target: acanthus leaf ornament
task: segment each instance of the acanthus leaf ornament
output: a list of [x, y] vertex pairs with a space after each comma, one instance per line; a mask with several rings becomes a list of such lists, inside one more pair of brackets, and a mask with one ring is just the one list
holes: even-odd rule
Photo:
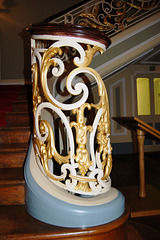
[[74, 157], [74, 158], [79, 165], [78, 166], [79, 169], [82, 176], [86, 176], [85, 175], [92, 164], [92, 160], [91, 162], [90, 159], [88, 151], [86, 148], [87, 140], [87, 134], [88, 130], [90, 133], [93, 129], [92, 126], [86, 126], [85, 124], [84, 113], [84, 109], [86, 108], [91, 109], [91, 105], [86, 103], [79, 108], [80, 109], [75, 109], [71, 112], [75, 113], [73, 114], [77, 113], [77, 122], [72, 122], [70, 123], [71, 129], [73, 126], [76, 130], [76, 142], [78, 145], [77, 149], [76, 150], [76, 154]]
[[97, 46], [90, 47], [92, 46], [88, 45], [87, 46], [87, 50], [85, 52], [85, 59], [83, 63], [76, 63], [74, 60], [74, 64], [78, 67], [85, 67], [89, 66], [92, 60], [95, 53], [99, 51], [102, 55], [103, 51], [103, 49]]
[[[65, 70], [65, 65], [59, 57], [63, 54], [62, 47], [68, 46], [65, 38], [64, 40], [56, 41], [46, 50], [44, 52], [40, 59], [40, 54], [33, 50], [39, 57], [35, 59], [41, 63], [34, 63], [32, 67], [33, 71], [33, 88], [34, 134], [33, 141], [35, 152], [37, 157], [37, 161], [41, 167], [43, 172], [52, 182], [65, 189], [74, 193], [93, 195], [100, 194], [109, 190], [111, 183], [109, 176], [112, 166], [112, 159], [111, 155], [112, 149], [110, 145], [110, 123], [107, 93], [103, 81], [97, 72], [93, 69], [88, 67], [92, 60], [94, 55], [97, 51], [103, 54], [103, 49], [99, 46], [86, 44], [83, 50], [84, 41], [82, 45], [74, 39], [72, 43], [79, 55], [74, 57], [73, 64], [75, 65], [73, 69], [66, 77], [66, 89], [71, 96], [78, 96], [79, 100], [72, 103], [67, 103], [60, 102], [57, 98], [53, 96], [48, 86], [48, 72], [51, 72], [55, 78], [62, 77]], [[64, 131], [66, 136], [66, 154], [62, 154], [61, 147], [63, 141], [59, 144], [60, 154], [56, 147], [58, 138], [55, 135], [53, 127], [54, 123], [42, 118], [42, 111], [47, 109], [58, 117], [64, 127]], [[73, 80], [81, 74], [88, 74], [94, 78], [98, 86], [99, 103], [87, 102], [89, 91], [87, 87], [83, 82], [79, 82], [74, 85]], [[86, 124], [85, 110], [89, 111], [93, 108], [96, 112], [95, 121], [91, 124]], [[70, 115], [76, 115], [76, 121], [71, 121], [65, 114], [66, 111], [70, 111]], [[57, 174], [54, 170], [54, 162], [58, 163], [60, 173]], [[50, 168], [49, 163], [51, 160], [53, 163], [53, 169]], [[97, 142], [99, 148], [95, 149], [95, 141]], [[74, 131], [75, 133], [75, 143], [74, 140]], [[65, 136], [62, 134], [61, 138]]]
[[55, 142], [54, 137], [53, 130], [51, 126], [48, 121], [44, 120], [42, 121], [40, 121], [40, 129], [42, 134], [45, 134], [47, 130], [47, 135], [46, 142], [47, 142], [46, 146], [46, 150], [48, 155], [47, 154], [48, 159], [52, 158], [52, 156], [55, 160], [56, 161], [60, 164], [64, 163], [68, 163], [70, 158], [70, 151], [68, 155], [69, 156], [63, 156], [58, 153], [55, 146]]
[[33, 89], [32, 95], [33, 97], [32, 96], [33, 103], [33, 113], [35, 117], [35, 114], [37, 107], [41, 102], [42, 101], [39, 90], [38, 83], [38, 67], [37, 63], [34, 63], [32, 66], [32, 70], [31, 68], [33, 75], [33, 85], [32, 83]]

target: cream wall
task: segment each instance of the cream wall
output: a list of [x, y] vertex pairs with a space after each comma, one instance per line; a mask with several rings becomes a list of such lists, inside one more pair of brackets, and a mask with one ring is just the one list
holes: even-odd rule
[[[124, 88], [125, 92], [122, 93], [124, 98], [123, 102], [124, 106], [121, 106], [123, 111], [125, 107], [125, 111], [122, 112], [122, 116], [134, 116], [136, 115], [135, 108], [136, 101], [135, 97], [135, 82], [136, 76], [139, 72], [148, 73], [151, 66], [147, 65], [131, 65], [122, 71], [109, 78], [107, 78], [104, 80], [108, 95], [110, 107], [110, 112], [111, 118], [115, 116], [112, 112], [114, 112], [115, 107], [111, 98], [112, 98], [111, 93], [111, 86], [120, 80], [124, 80]], [[112, 130], [111, 131], [111, 142], [114, 143], [127, 143], [132, 142], [131, 133], [130, 131], [126, 130], [123, 132], [122, 130], [122, 134], [118, 135], [113, 134]], [[93, 93], [95, 102], [98, 102], [98, 98], [97, 89], [95, 86], [93, 89]], [[112, 129], [114, 124], [115, 124], [115, 121], [111, 119], [111, 129]], [[158, 65], [156, 68], [156, 73], [158, 70]]]
[[160, 13], [158, 13], [136, 24], [132, 27], [125, 30], [116, 35], [111, 38], [112, 43], [109, 47], [106, 52], [101, 55], [97, 55], [92, 61], [91, 66], [97, 70], [102, 77], [104, 77], [121, 69], [131, 64], [140, 57], [140, 58], [151, 51], [154, 48], [159, 45], [160, 41], [160, 31], [159, 33], [160, 25]]
[[[59, 1], [53, 0], [4, 0], [0, 2], [0, 60], [1, 78], [0, 83], [13, 82], [19, 83], [30, 78], [30, 55], [29, 36], [25, 30], [30, 24], [40, 22], [50, 16], [58, 13], [82, 1], [78, 0], [66, 0], [68, 1], [60, 0]], [[140, 54], [140, 55], [159, 43], [159, 23], [159, 13], [141, 22], [130, 29], [130, 28], [113, 37], [111, 47], [102, 56], [98, 56], [93, 59], [91, 66], [97, 69], [101, 76], [103, 76], [132, 60]]]

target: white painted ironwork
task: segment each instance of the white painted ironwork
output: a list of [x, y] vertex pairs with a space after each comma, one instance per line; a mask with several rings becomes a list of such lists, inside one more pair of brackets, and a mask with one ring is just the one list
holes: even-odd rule
[[[109, 176], [112, 166], [110, 138], [110, 123], [108, 105], [108, 97], [102, 80], [98, 73], [88, 65], [96, 51], [102, 51], [106, 50], [105, 45], [97, 41], [90, 40], [83, 38], [70, 37], [47, 35], [33, 35], [31, 40], [32, 48], [33, 91], [34, 132], [33, 140], [37, 163], [44, 175], [53, 183], [62, 188], [74, 193], [86, 195], [97, 195], [109, 191], [111, 187], [111, 180]], [[69, 94], [73, 96], [79, 96], [74, 103], [64, 103], [50, 90], [49, 83], [52, 79], [54, 87], [56, 81], [65, 74], [66, 69], [64, 59], [59, 58], [63, 54], [64, 48], [72, 48], [76, 53], [72, 61], [74, 66], [70, 73], [67, 74], [66, 87]], [[74, 80], [82, 74], [86, 74], [94, 78], [98, 85], [99, 103], [88, 103], [89, 91], [87, 84]], [[90, 109], [94, 108], [96, 112], [95, 118], [92, 125], [87, 125], [84, 114], [84, 108]], [[59, 118], [63, 125], [64, 129], [60, 135], [58, 140], [55, 131], [54, 121]], [[57, 115], [52, 123], [45, 119], [45, 113], [42, 119], [44, 109], [52, 113]], [[70, 121], [72, 116], [68, 117], [66, 114], [67, 111], [72, 111], [71, 115], [77, 115], [77, 121]], [[60, 172], [58, 175], [54, 170], [54, 166], [56, 160], [60, 167]], [[50, 45], [46, 49], [45, 40], [50, 41]], [[95, 141], [96, 137], [99, 148], [95, 149]], [[59, 154], [56, 148], [57, 141], [59, 141]], [[73, 127], [76, 131], [76, 141], [73, 132]], [[65, 150], [66, 143], [66, 155], [60, 154]], [[52, 77], [48, 77], [49, 73]], [[85, 155], [81, 158], [81, 154]], [[53, 160], [53, 165], [51, 163]]]

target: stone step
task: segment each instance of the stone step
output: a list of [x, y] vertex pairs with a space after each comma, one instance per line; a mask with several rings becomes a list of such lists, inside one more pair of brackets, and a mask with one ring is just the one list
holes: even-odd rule
[[27, 151], [28, 151], [28, 143], [13, 143], [9, 144], [0, 144], [0, 168], [12, 168], [23, 167]]
[[30, 127], [0, 127], [0, 144], [9, 143], [28, 143], [30, 136], [31, 132], [30, 131]]
[[23, 168], [1, 168], [0, 171], [0, 205], [17, 205], [24, 204], [24, 181], [23, 172]]
[[32, 116], [32, 112], [7, 112], [6, 115], [7, 126], [32, 126], [32, 120], [33, 122], [32, 118], [33, 120]]

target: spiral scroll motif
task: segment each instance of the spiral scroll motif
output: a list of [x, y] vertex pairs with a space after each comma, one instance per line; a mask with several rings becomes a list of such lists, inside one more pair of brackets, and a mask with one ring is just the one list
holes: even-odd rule
[[[110, 143], [110, 122], [108, 102], [108, 98], [104, 83], [98, 73], [93, 69], [89, 67], [93, 57], [97, 51], [103, 54], [103, 49], [97, 46], [87, 44], [83, 49], [82, 45], [74, 40], [71, 44], [61, 40], [55, 42], [44, 52], [42, 56], [37, 52], [38, 50], [33, 49], [33, 55], [35, 54], [36, 63], [32, 65], [33, 79], [33, 101], [34, 123], [34, 132], [33, 141], [37, 162], [45, 176], [58, 186], [72, 192], [81, 194], [92, 195], [100, 194], [109, 190], [111, 185], [110, 174], [112, 166], [112, 158], [111, 154], [112, 150]], [[63, 51], [66, 46], [73, 47], [77, 53], [73, 60], [74, 69], [67, 75], [66, 82], [66, 89], [71, 96], [77, 96], [79, 99], [71, 103], [64, 103], [56, 99], [51, 92], [48, 85], [48, 76], [49, 72], [58, 80], [65, 72], [65, 64], [61, 58]], [[68, 151], [65, 156], [59, 153], [56, 147], [56, 139], [53, 124], [47, 120], [42, 118], [42, 114], [43, 110], [48, 110], [57, 114], [57, 115], [62, 122], [67, 136], [68, 147]], [[86, 84], [82, 82], [74, 83], [74, 80], [84, 73], [91, 77], [97, 82], [99, 99], [98, 103], [87, 102], [89, 98], [89, 90]], [[96, 112], [95, 119], [91, 125], [87, 124], [86, 120], [85, 111], [90, 112], [93, 108]], [[66, 111], [70, 111], [70, 114], [75, 116], [76, 121], [70, 121], [66, 115]], [[54, 162], [60, 166], [60, 174], [54, 173]], [[51, 170], [49, 166], [49, 161], [53, 161], [53, 169]], [[98, 148], [95, 147], [95, 141], [97, 142]], [[87, 145], [89, 142], [89, 150]]]

